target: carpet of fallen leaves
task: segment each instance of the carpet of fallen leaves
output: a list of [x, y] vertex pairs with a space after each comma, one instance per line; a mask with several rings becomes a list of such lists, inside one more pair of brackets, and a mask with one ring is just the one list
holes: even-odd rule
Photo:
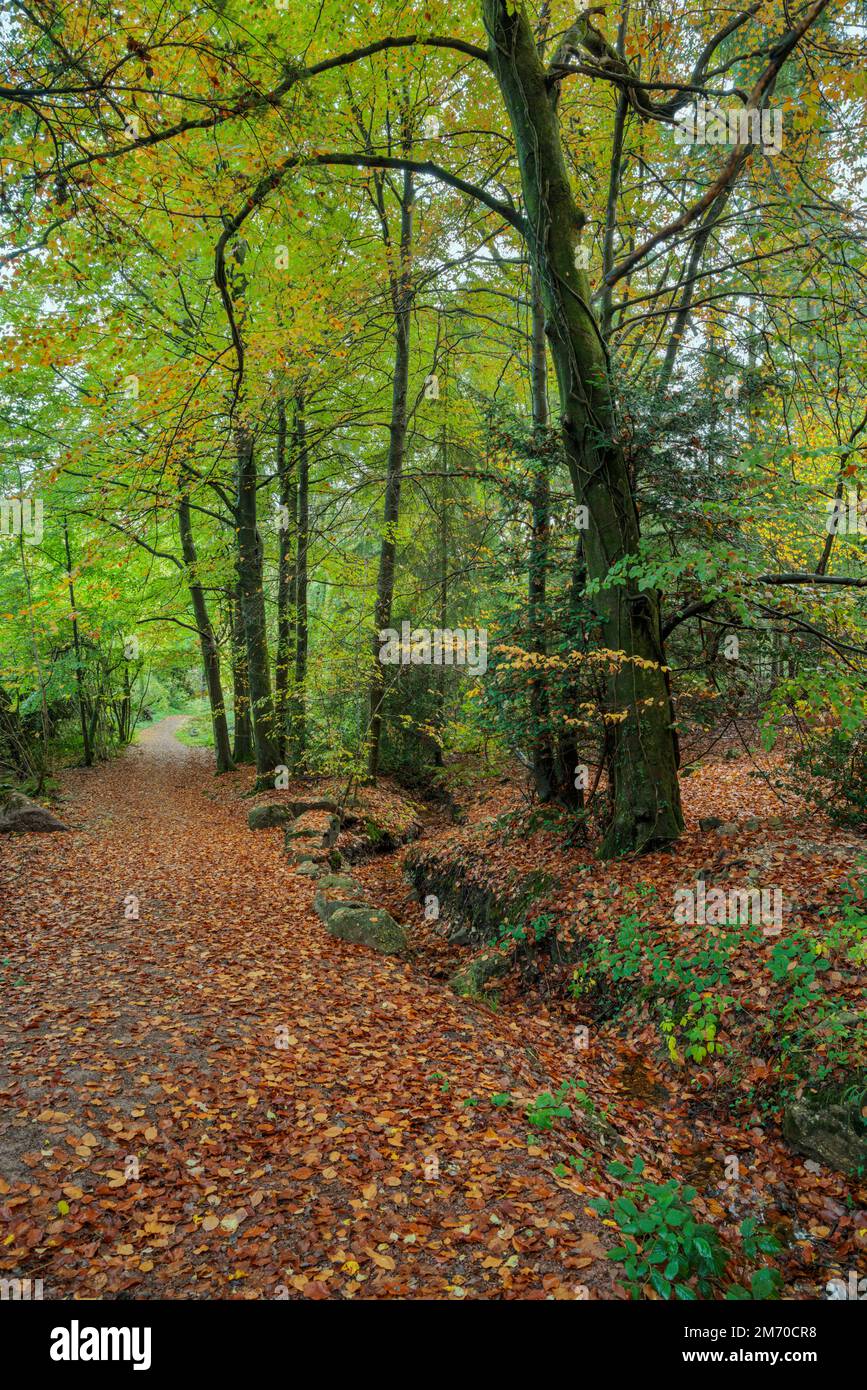
[[[717, 1067], [675, 1069], [660, 1055], [659, 1038], [639, 1014], [632, 1028], [591, 1026], [591, 1047], [576, 1051], [573, 1032], [581, 1007], [513, 974], [496, 1010], [452, 995], [444, 979], [467, 952], [445, 942], [445, 922], [428, 923], [401, 870], [405, 850], [364, 858], [352, 868], [376, 901], [413, 928], [414, 959], [405, 963], [333, 940], [312, 910], [313, 885], [287, 865], [280, 831], [247, 830], [249, 772], [214, 778], [207, 752], [179, 744], [173, 718], [151, 728], [123, 758], [96, 770], [67, 773], [60, 811], [72, 833], [6, 837], [2, 852], [3, 1073], [0, 1082], [0, 1274], [43, 1279], [46, 1298], [623, 1298], [606, 1251], [618, 1236], [587, 1204], [621, 1189], [605, 1168], [615, 1152], [590, 1115], [528, 1135], [526, 1104], [568, 1078], [582, 1080], [594, 1109], [618, 1136], [616, 1157], [645, 1159], [649, 1179], [678, 1178], [699, 1188], [696, 1210], [736, 1249], [735, 1226], [746, 1215], [759, 1216], [782, 1240], [786, 1298], [821, 1298], [827, 1280], [863, 1265], [867, 1243], [867, 1193], [845, 1178], [792, 1153], [767, 1114], [733, 1112]], [[814, 920], [863, 842], [781, 807], [767, 771], [750, 780], [748, 764], [718, 762], [684, 780], [688, 830], [676, 852], [610, 866], [594, 863], [590, 848], [567, 849], [553, 831], [529, 829], [516, 786], [507, 778], [463, 795], [469, 823], [456, 831], [387, 788], [365, 793], [373, 819], [399, 833], [418, 818], [425, 823], [422, 845], [501, 893], [529, 871], [550, 875], [545, 911], [567, 915], [589, 935], [610, 929], [631, 887], [652, 881], [658, 897], [641, 908], [670, 933], [669, 890], [705, 867], [716, 882], [751, 865], [785, 869], [790, 906]], [[738, 825], [735, 833], [700, 832], [697, 818], [713, 813]], [[724, 1166], [736, 1154], [741, 1180], [727, 1184]], [[748, 1061], [748, 1084], [761, 1082], [762, 1059]], [[487, 823], [513, 809], [513, 823]]]
[[603, 1257], [611, 1235], [587, 1207], [581, 1184], [556, 1178], [547, 1147], [530, 1144], [522, 1112], [490, 1106], [491, 1093], [536, 1094], [574, 1062], [545, 1019], [499, 1016], [461, 1000], [411, 965], [333, 940], [311, 910], [312, 885], [287, 867], [280, 832], [247, 830], [249, 772], [214, 778], [207, 753], [178, 743], [171, 718], [152, 728], [116, 763], [66, 775], [61, 813], [72, 833], [5, 837], [2, 852], [3, 1073], [0, 1082], [0, 1274], [43, 1279], [45, 1298], [453, 1298], [610, 1296], [613, 1270]]
[[[545, 1061], [554, 1073], [583, 1079], [597, 1110], [609, 1118], [625, 1141], [625, 1157], [640, 1153], [653, 1181], [675, 1178], [698, 1188], [697, 1210], [737, 1252], [736, 1225], [747, 1216], [757, 1217], [780, 1241], [785, 1298], [821, 1298], [828, 1282], [864, 1265], [867, 1254], [867, 1186], [793, 1152], [780, 1133], [777, 1078], [767, 1060], [763, 1027], [783, 990], [762, 967], [774, 940], [745, 944], [735, 963], [731, 992], [737, 1003], [719, 1036], [725, 1050], [701, 1063], [671, 1064], [649, 1003], [600, 1020], [562, 990], [571, 967], [552, 966], [534, 952], [530, 968], [493, 982], [502, 1015], [547, 1027], [553, 1046]], [[494, 786], [480, 781], [468, 804], [467, 822], [409, 850], [438, 869], [459, 870], [462, 889], [469, 884], [507, 904], [531, 875], [544, 885], [527, 916], [545, 913], [577, 938], [612, 940], [622, 915], [636, 912], [675, 954], [693, 952], [707, 929], [673, 924], [674, 888], [689, 886], [701, 874], [709, 886], [779, 885], [784, 892], [783, 940], [794, 927], [818, 938], [833, 918], [844, 882], [867, 851], [865, 836], [836, 828], [794, 798], [779, 793], [781, 758], [729, 750], [705, 761], [682, 784], [687, 830], [675, 850], [604, 865], [594, 858], [592, 845], [565, 848], [562, 835], [537, 827], [538, 816], [509, 777]], [[419, 903], [399, 871], [405, 852], [388, 860], [371, 861], [355, 873], [391, 912], [413, 926], [415, 942], [432, 977], [446, 979], [467, 956], [468, 948], [448, 944], [449, 916], [425, 923]], [[820, 976], [822, 997], [863, 1014], [867, 992], [867, 968], [847, 964]], [[583, 1179], [605, 1190], [605, 1160], [594, 1168], [590, 1135]], [[590, 1048], [567, 1055], [575, 1024], [587, 1024]], [[724, 823], [718, 829], [700, 829], [699, 820], [713, 815]], [[731, 1155], [740, 1163], [738, 1181], [727, 1178]]]

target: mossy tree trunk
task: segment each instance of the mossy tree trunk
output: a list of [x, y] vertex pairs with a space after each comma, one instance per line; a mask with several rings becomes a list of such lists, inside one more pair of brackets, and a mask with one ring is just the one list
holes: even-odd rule
[[[589, 525], [583, 539], [589, 580], [603, 582], [613, 566], [638, 550], [639, 521], [626, 459], [620, 442], [607, 353], [591, 304], [588, 274], [576, 266], [576, 247], [583, 220], [572, 195], [561, 145], [555, 85], [549, 84], [525, 11], [512, 0], [481, 0], [492, 66], [507, 109], [516, 142], [532, 261], [539, 277], [549, 342], [558, 382], [564, 444], [576, 501], [589, 509]], [[665, 677], [657, 593], [628, 582], [599, 590], [592, 599], [598, 614], [598, 644], [612, 653], [607, 681], [605, 714], [610, 728], [608, 766], [613, 812], [601, 851], [606, 858], [675, 841], [683, 829], [672, 708]]]

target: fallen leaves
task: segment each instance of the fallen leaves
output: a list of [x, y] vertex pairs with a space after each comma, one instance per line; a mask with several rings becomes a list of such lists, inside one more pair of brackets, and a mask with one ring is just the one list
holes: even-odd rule
[[[528, 1153], [522, 1113], [465, 1109], [463, 1102], [530, 1083], [520, 1030], [467, 1008], [407, 966], [333, 941], [311, 910], [311, 885], [284, 866], [270, 838], [247, 831], [244, 773], [214, 782], [205, 760], [153, 730], [154, 750], [66, 780], [79, 828], [58, 844], [30, 839], [8, 846], [19, 862], [9, 914], [17, 989], [6, 1028], [13, 1068], [5, 1088], [0, 1135], [17, 1160], [0, 1178], [0, 1271], [40, 1270], [53, 1297], [179, 1296], [294, 1298], [527, 1296], [556, 1286], [576, 1239], [561, 1211], [567, 1200], [540, 1145]], [[139, 921], [125, 919], [122, 901], [132, 891], [140, 901]], [[379, 790], [374, 799], [385, 821], [389, 794]], [[433, 1157], [439, 1176], [425, 1176]]]

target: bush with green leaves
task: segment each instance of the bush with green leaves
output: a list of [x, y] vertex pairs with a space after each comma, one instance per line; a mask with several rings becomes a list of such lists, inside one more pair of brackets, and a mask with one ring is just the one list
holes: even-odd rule
[[566, 1097], [574, 1087], [574, 1083], [564, 1082], [555, 1093], [543, 1092], [529, 1104], [525, 1112], [527, 1121], [531, 1128], [542, 1131], [552, 1130], [554, 1122], [557, 1118], [570, 1119], [572, 1115], [571, 1107], [566, 1102]]
[[651, 1004], [670, 1059], [677, 1065], [685, 1059], [700, 1066], [708, 1058], [732, 1051], [719, 1034], [730, 1014], [742, 1007], [729, 991], [736, 962], [750, 950], [780, 989], [773, 994], [761, 1025], [786, 1093], [808, 1077], [820, 1080], [852, 1064], [867, 1050], [867, 1024], [841, 1010], [838, 1002], [822, 988], [822, 977], [833, 969], [844, 972], [861, 967], [867, 958], [867, 871], [859, 864], [844, 882], [841, 903], [822, 912], [828, 923], [820, 935], [802, 925], [791, 923], [784, 938], [766, 938], [758, 924], [748, 923], [704, 929], [700, 937], [687, 943], [661, 938], [633, 910], [621, 917], [614, 939], [601, 938], [575, 967], [569, 990], [580, 1001], [606, 985], [614, 991], [631, 984], [633, 997]]
[[763, 736], [766, 746], [771, 747], [783, 735], [794, 745], [788, 782], [791, 790], [840, 824], [862, 828], [867, 824], [867, 687], [861, 678], [849, 674], [835, 675], [823, 671], [805, 673], [782, 682], [776, 689], [763, 722]]
[[[670, 1058], [679, 1064], [682, 1054], [697, 1063], [725, 1047], [718, 1037], [721, 1020], [736, 1001], [723, 990], [730, 981], [734, 952], [742, 947], [750, 927], [742, 926], [708, 935], [690, 951], [674, 950], [669, 942], [655, 939], [646, 923], [633, 912], [622, 916], [614, 941], [602, 939], [575, 969], [569, 991], [578, 999], [605, 980], [616, 986], [629, 981], [644, 980], [642, 995], [653, 1000], [661, 1016], [660, 1027]], [[756, 940], [762, 939], [755, 928]]]
[[514, 923], [507, 921], [500, 923], [490, 944], [502, 945], [514, 943], [519, 946], [531, 945], [536, 947], [551, 932], [553, 924], [550, 915], [542, 914], [530, 921], [521, 921]]
[[[608, 1251], [608, 1258], [622, 1264], [627, 1289], [634, 1300], [640, 1298], [648, 1284], [664, 1299], [691, 1300], [710, 1298], [721, 1291], [723, 1278], [732, 1256], [711, 1224], [697, 1220], [693, 1207], [698, 1191], [673, 1179], [661, 1184], [643, 1180], [644, 1161], [636, 1156], [630, 1169], [620, 1161], [608, 1165], [608, 1175], [625, 1180], [622, 1194], [613, 1200], [598, 1197], [589, 1205], [607, 1219], [615, 1221], [622, 1237], [621, 1243]], [[725, 1298], [772, 1298], [779, 1290], [781, 1279], [778, 1271], [766, 1266], [752, 1273], [749, 1290], [736, 1283], [725, 1292]], [[779, 1247], [774, 1237], [748, 1218], [740, 1227], [744, 1256], [751, 1260], [761, 1253], [775, 1253]]]
[[596, 1105], [591, 1096], [587, 1094], [587, 1081], [582, 1078], [576, 1081], [571, 1079], [564, 1081], [555, 1093], [543, 1092], [530, 1102], [525, 1111], [525, 1115], [531, 1128], [536, 1131], [547, 1131], [553, 1129], [555, 1121], [559, 1119], [568, 1120], [572, 1118], [574, 1107], [588, 1114], [596, 1114]]

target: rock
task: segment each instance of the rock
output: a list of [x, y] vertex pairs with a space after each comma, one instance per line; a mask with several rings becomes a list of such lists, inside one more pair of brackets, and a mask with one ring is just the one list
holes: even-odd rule
[[740, 828], [736, 822], [719, 823], [716, 829], [716, 834], [721, 837], [726, 837], [738, 834]]
[[300, 875], [314, 879], [319, 879], [326, 871], [323, 865], [316, 863], [309, 859], [304, 859], [295, 866], [295, 872]]
[[258, 806], [251, 809], [248, 814], [248, 825], [251, 830], [258, 830], [272, 828], [283, 824], [293, 816], [292, 807], [284, 803]]
[[70, 829], [49, 811], [20, 793], [12, 792], [6, 797], [0, 819], [0, 832], [21, 832], [42, 833], [65, 832]]
[[465, 926], [459, 926], [458, 928], [450, 932], [447, 937], [449, 944], [454, 945], [468, 945], [472, 944], [472, 936], [470, 930]]
[[497, 949], [483, 952], [458, 970], [450, 980], [449, 985], [456, 994], [463, 996], [477, 996], [483, 993], [484, 986], [491, 981], [505, 976], [510, 971], [512, 964], [511, 957], [502, 955]]
[[336, 815], [323, 810], [314, 810], [305, 812], [289, 824], [284, 831], [286, 847], [289, 848], [292, 841], [302, 839], [317, 839], [322, 848], [329, 849], [333, 847], [340, 830], [340, 821]]
[[332, 936], [352, 944], [362, 944], [389, 956], [402, 953], [407, 948], [407, 937], [405, 929], [393, 920], [388, 913], [381, 909], [341, 907], [331, 915], [327, 922], [327, 929]]
[[334, 870], [340, 869], [344, 863], [344, 857], [340, 850], [335, 847], [330, 850], [328, 856], [328, 865]]
[[783, 1113], [783, 1135], [797, 1151], [843, 1173], [853, 1173], [867, 1169], [867, 1128], [861, 1114], [859, 1088], [848, 1085], [808, 1093], [791, 1103]]
[[317, 888], [327, 894], [332, 890], [349, 891], [359, 896], [364, 896], [365, 890], [362, 885], [347, 875], [341, 875], [327, 872], [320, 878]]
[[[313, 845], [307, 845], [307, 848], [297, 847], [289, 851], [288, 855], [289, 863], [294, 867], [301, 865], [313, 865], [314, 869], [319, 865], [325, 866], [325, 861], [328, 857], [323, 849], [318, 849]], [[324, 866], [321, 873], [325, 873]]]
[[326, 874], [319, 880], [314, 900], [314, 909], [323, 921], [327, 922], [334, 913], [341, 909], [365, 909], [369, 907], [364, 888], [349, 877], [331, 874]]
[[[314, 801], [287, 801], [254, 807], [248, 813], [248, 828], [255, 830], [271, 828], [285, 824], [290, 821], [303, 820], [303, 828], [310, 824], [319, 824], [323, 832], [327, 830], [336, 839], [340, 824], [340, 809], [336, 803], [328, 800]], [[337, 823], [337, 831], [333, 830], [332, 823], [335, 819]], [[308, 816], [313, 817], [311, 821], [306, 820]]]
[[704, 817], [699, 819], [699, 827], [702, 832], [708, 832], [717, 829], [725, 823], [719, 818], [714, 816]]
[[364, 899], [354, 898], [344, 895], [329, 897], [317, 891], [314, 898], [314, 909], [319, 917], [327, 923], [336, 912], [342, 910], [352, 910], [369, 909], [370, 905]]
[[339, 817], [342, 809], [336, 803], [329, 800], [316, 800], [314, 801], [299, 801], [290, 803], [292, 815], [298, 817], [310, 811], [328, 812]]

